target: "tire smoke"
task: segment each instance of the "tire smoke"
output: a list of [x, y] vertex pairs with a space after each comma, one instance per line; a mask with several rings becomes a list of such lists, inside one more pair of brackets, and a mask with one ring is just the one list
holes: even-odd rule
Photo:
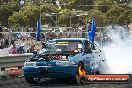
[[132, 66], [132, 37], [130, 36], [130, 32], [127, 31], [129, 30], [125, 27], [123, 27], [116, 25], [113, 29], [112, 26], [107, 27], [108, 32], [107, 30], [106, 35], [110, 37], [111, 37], [112, 40], [111, 43], [107, 44], [103, 47], [103, 49], [105, 52], [107, 62], [110, 68], [109, 71], [110, 74], [131, 74], [132, 72], [132, 68], [131, 70]]

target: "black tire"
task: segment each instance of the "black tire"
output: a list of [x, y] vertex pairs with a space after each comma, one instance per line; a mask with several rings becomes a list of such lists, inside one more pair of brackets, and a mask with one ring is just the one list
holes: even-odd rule
[[85, 68], [83, 64], [79, 62], [78, 65], [77, 71], [75, 77], [75, 82], [78, 84], [85, 84], [86, 83], [85, 74], [86, 70], [85, 72]]
[[95, 75], [96, 74], [99, 75], [100, 73], [100, 71], [96, 71]]
[[40, 80], [40, 78], [36, 77], [25, 77], [26, 82], [28, 82], [30, 84], [38, 84]]

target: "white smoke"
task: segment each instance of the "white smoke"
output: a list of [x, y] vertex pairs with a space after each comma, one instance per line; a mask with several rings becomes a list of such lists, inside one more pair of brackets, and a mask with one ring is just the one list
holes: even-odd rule
[[109, 30], [109, 31], [107, 35], [111, 37], [112, 39], [112, 43], [111, 43], [107, 45], [103, 48], [105, 52], [106, 57], [108, 65], [109, 65], [110, 69], [109, 73], [116, 74], [131, 74], [132, 72], [132, 68], [131, 70], [132, 66], [132, 39], [130, 35], [129, 36], [128, 32], [122, 31], [120, 30], [124, 30], [122, 29], [127, 30], [123, 28], [125, 27], [117, 26], [116, 25], [115, 29], [111, 29], [113, 28], [110, 26], [106, 28]]

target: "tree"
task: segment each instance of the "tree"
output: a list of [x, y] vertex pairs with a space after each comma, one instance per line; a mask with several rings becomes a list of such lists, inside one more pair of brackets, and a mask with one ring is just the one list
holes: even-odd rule
[[25, 26], [35, 27], [36, 25], [38, 15], [39, 17], [40, 10], [38, 6], [34, 5], [35, 6], [26, 6], [22, 8], [19, 12], [15, 12], [13, 15], [8, 18], [10, 26], [20, 27]]
[[122, 25], [126, 23], [126, 22], [130, 23], [132, 20], [132, 16], [131, 18], [132, 14], [132, 10], [130, 9], [124, 8], [120, 6], [116, 5], [117, 6], [113, 6], [107, 13], [107, 17], [109, 18], [107, 18], [109, 23], [113, 23], [113, 22], [117, 24], [121, 24]]
[[90, 15], [88, 18], [90, 20], [94, 18], [96, 23], [96, 26], [103, 26], [107, 25], [107, 18], [106, 20], [107, 17], [105, 13], [103, 13], [100, 11], [96, 9], [92, 10], [89, 11]]
[[96, 0], [95, 4], [96, 8], [97, 9], [102, 12], [105, 13], [110, 9], [113, 4], [112, 0]]
[[20, 8], [19, 7], [18, 0], [2, 0], [4, 1], [1, 0], [0, 3], [0, 24], [2, 24], [4, 26], [8, 26], [8, 17], [14, 13], [15, 12], [19, 11]]
[[36, 25], [37, 19], [40, 14], [41, 17], [41, 22], [43, 23], [47, 23], [48, 21], [48, 23], [52, 21], [47, 20], [45, 14], [46, 13], [52, 12], [50, 13], [56, 12], [54, 13], [58, 12], [58, 9], [56, 9], [56, 6], [49, 4], [44, 4], [39, 6], [37, 5], [33, 5], [25, 6], [20, 10], [18, 11], [20, 12], [16, 12], [11, 16], [10, 16], [8, 20], [9, 20], [9, 22], [10, 26], [14, 26], [19, 27], [23, 26], [36, 27]]
[[[84, 12], [89, 13], [88, 19], [92, 19], [92, 17], [95, 19], [97, 26], [103, 26], [109, 23], [109, 24], [114, 22], [119, 24], [123, 24], [132, 22], [132, 10], [131, 8], [127, 6], [131, 1], [132, 0], [57, 0], [58, 1], [60, 2], [61, 9], [55, 4], [56, 0], [28, 0], [24, 0], [25, 2], [24, 6], [22, 7], [20, 7], [20, 0], [0, 0], [0, 24], [2, 24], [4, 26], [14, 26], [18, 27], [22, 26], [26, 27], [27, 26], [32, 27], [36, 27], [37, 18], [41, 13], [41, 21], [42, 25], [45, 24], [55, 26], [55, 25], [51, 19], [44, 14], [48, 13], [47, 14], [63, 12], [63, 14], [61, 14], [57, 15], [57, 25], [60, 26], [70, 26], [70, 18], [72, 21], [72, 26], [80, 24], [81, 27], [83, 24], [81, 17], [78, 17], [75, 15], [79, 14], [83, 14]], [[51, 17], [55, 20], [56, 18], [55, 14], [54, 16]], [[71, 11], [80, 11], [75, 13], [74, 12]]]
[[61, 4], [65, 5], [62, 7], [69, 9], [74, 9], [87, 11], [93, 8], [92, 4], [93, 6], [94, 4], [94, 0], [61, 0]]
[[113, 2], [115, 2], [117, 4], [128, 4], [132, 1], [130, 0], [113, 0]]
[[[48, 4], [41, 5], [41, 9], [42, 17], [41, 15], [42, 20], [41, 18], [42, 24], [48, 24], [53, 26], [54, 25], [55, 25], [51, 19], [50, 16], [46, 16], [46, 14], [50, 14], [51, 16], [51, 13], [59, 13], [60, 9], [55, 5], [54, 5], [47, 3]], [[51, 17], [54, 19], [55, 20], [56, 19], [55, 15]]]
[[73, 11], [68, 9], [65, 9], [60, 11], [63, 13], [59, 16], [58, 24], [59, 22], [60, 26], [64, 26], [68, 27], [72, 26], [70, 27], [76, 27], [74, 26], [81, 22], [81, 20], [77, 19], [80, 17], [75, 16], [78, 14]]
[[132, 22], [132, 10], [126, 10], [121, 14], [123, 15], [120, 15], [118, 20], [118, 24], [124, 25], [129, 24]]

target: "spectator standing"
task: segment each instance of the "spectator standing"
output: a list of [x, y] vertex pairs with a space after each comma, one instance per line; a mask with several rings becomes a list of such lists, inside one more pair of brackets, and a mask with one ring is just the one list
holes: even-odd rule
[[8, 47], [9, 45], [9, 40], [7, 38], [5, 41], [5, 47]]
[[13, 45], [11, 44], [8, 49], [9, 54], [11, 54], [11, 50], [13, 47]]
[[13, 40], [11, 40], [11, 44], [14, 45], [15, 45], [15, 41]]
[[45, 47], [45, 42], [43, 40], [42, 43], [41, 41], [42, 45], [41, 49], [45, 48], [46, 46]]
[[88, 32], [91, 31], [92, 22], [93, 21], [89, 20], [87, 26]]
[[27, 53], [27, 52], [29, 48], [28, 44], [26, 43], [24, 43], [24, 47], [23, 48], [25, 53]]
[[13, 48], [11, 50], [11, 54], [18, 54], [17, 50], [15, 45], [13, 45]]
[[33, 52], [35, 49], [35, 45], [30, 46], [32, 47], [26, 52], [30, 53], [34, 53]]

